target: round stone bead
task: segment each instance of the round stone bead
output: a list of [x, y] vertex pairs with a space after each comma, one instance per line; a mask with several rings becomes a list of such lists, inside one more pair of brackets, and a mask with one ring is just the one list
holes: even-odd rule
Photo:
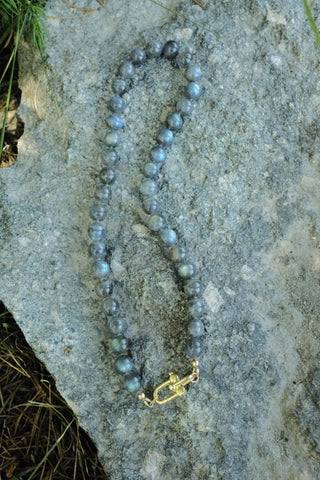
[[180, 263], [181, 262], [185, 259], [186, 255], [186, 250], [184, 246], [178, 245], [174, 245], [169, 251], [169, 257], [171, 260], [171, 261]]
[[107, 326], [111, 334], [116, 335], [120, 335], [123, 331], [125, 327], [125, 323], [123, 319], [121, 318], [116, 317], [112, 317], [107, 320]]
[[166, 244], [164, 245], [170, 246], [174, 245], [177, 241], [177, 236], [176, 232], [172, 229], [169, 228], [165, 228], [161, 230], [160, 234], [161, 240]]
[[192, 58], [192, 56], [190, 52], [186, 51], [179, 53], [176, 58], [176, 62], [179, 68], [186, 68], [189, 64]]
[[143, 64], [146, 60], [146, 54], [144, 50], [140, 48], [136, 48], [138, 49], [134, 49], [131, 55], [131, 59], [133, 64], [138, 66]]
[[92, 219], [95, 220], [99, 221], [103, 220], [106, 216], [106, 209], [105, 205], [96, 203], [98, 204], [96, 204], [92, 205], [89, 210], [89, 214]]
[[128, 339], [122, 335], [114, 337], [111, 341], [111, 348], [113, 352], [118, 354], [125, 353], [128, 349]]
[[106, 235], [106, 233], [105, 229], [103, 225], [99, 223], [94, 223], [92, 224], [91, 224], [88, 230], [88, 234], [90, 238], [94, 241], [100, 241], [104, 239]]
[[173, 134], [171, 130], [167, 129], [161, 129], [158, 135], [157, 140], [159, 143], [161, 145], [165, 147], [171, 146], [173, 142]]
[[188, 327], [188, 333], [193, 337], [199, 337], [203, 335], [204, 333], [204, 326], [202, 321], [197, 319], [194, 319], [190, 321]]
[[201, 291], [201, 285], [197, 280], [193, 279], [191, 279], [186, 282], [184, 286], [184, 291], [187, 297], [191, 298], [199, 295]]
[[163, 217], [162, 217], [157, 214], [153, 215], [151, 215], [148, 221], [148, 227], [153, 231], [157, 231], [161, 230], [164, 226], [164, 221]]
[[155, 146], [151, 148], [150, 156], [151, 160], [157, 163], [160, 163], [164, 161], [166, 157], [166, 152], [164, 148], [160, 146]]
[[151, 58], [154, 57], [158, 57], [161, 55], [163, 47], [163, 45], [159, 42], [155, 40], [152, 40], [154, 41], [150, 41], [147, 45], [146, 50], [147, 57]]
[[135, 373], [130, 373], [124, 376], [124, 385], [126, 390], [131, 393], [136, 393], [141, 387], [141, 378], [139, 374]]
[[107, 202], [109, 199], [111, 195], [111, 193], [110, 189], [108, 185], [104, 184], [105, 185], [100, 185], [97, 187], [95, 195], [96, 199], [100, 201], [101, 202]]
[[108, 149], [105, 153], [102, 158], [102, 163], [107, 166], [116, 164], [118, 162], [119, 158], [119, 156], [117, 152], [113, 149]]
[[119, 312], [119, 306], [118, 302], [114, 299], [110, 297], [103, 301], [102, 306], [103, 311], [108, 315], [112, 316]]
[[113, 184], [116, 178], [116, 176], [115, 171], [111, 168], [105, 167], [101, 169], [101, 170], [99, 173], [99, 177], [101, 181], [105, 184]]
[[106, 133], [105, 142], [108, 147], [113, 147], [113, 148], [117, 146], [119, 142], [119, 136], [117, 132], [115, 131], [111, 131]]
[[200, 339], [198, 338], [192, 337], [188, 339], [186, 346], [186, 353], [190, 358], [194, 359], [200, 356], [202, 352], [202, 343]]
[[183, 124], [183, 121], [179, 113], [169, 113], [166, 120], [167, 125], [169, 128], [170, 129], [174, 131], [177, 131], [181, 129]]
[[160, 169], [158, 164], [153, 162], [149, 162], [145, 164], [143, 170], [144, 175], [149, 178], [155, 178], [158, 176], [159, 172]]
[[92, 258], [97, 259], [104, 259], [106, 255], [107, 251], [106, 252], [106, 247], [105, 243], [101, 242], [93, 242], [89, 247], [89, 253]]
[[143, 205], [144, 211], [149, 214], [153, 215], [160, 212], [160, 205], [157, 199], [153, 197], [149, 197], [144, 200]]
[[119, 73], [120, 76], [126, 79], [134, 77], [135, 69], [133, 65], [130, 61], [125, 61], [120, 64], [118, 73]]
[[196, 82], [200, 80], [202, 76], [202, 72], [199, 66], [191, 64], [189, 65], [188, 66], [186, 72], [186, 78], [191, 82]]
[[158, 186], [156, 182], [154, 180], [150, 179], [146, 179], [142, 181], [140, 187], [140, 193], [145, 196], [151, 196], [155, 195], [158, 191]]
[[177, 110], [184, 116], [188, 116], [192, 114], [193, 110], [193, 105], [191, 101], [189, 99], [185, 98], [181, 98], [177, 103], [176, 106]]
[[173, 59], [177, 56], [179, 52], [179, 48], [177, 43], [175, 41], [169, 40], [171, 41], [167, 41], [164, 45], [162, 51], [163, 56], [168, 59]]
[[123, 126], [123, 121], [121, 117], [117, 115], [110, 115], [107, 119], [107, 123], [108, 127], [114, 130], [118, 130], [122, 128]]
[[199, 84], [195, 82], [190, 82], [185, 88], [185, 93], [186, 97], [192, 100], [198, 100], [200, 97], [202, 93], [202, 92], [201, 88]]
[[182, 263], [178, 268], [178, 275], [183, 279], [188, 279], [192, 278], [195, 274], [196, 268], [195, 270], [195, 266], [191, 263]]
[[123, 112], [126, 106], [125, 102], [122, 97], [118, 96], [120, 95], [116, 95], [112, 97], [109, 102], [109, 106], [112, 111], [116, 113], [120, 113]]
[[120, 355], [115, 361], [115, 367], [118, 372], [126, 374], [127, 373], [131, 372], [133, 369], [133, 362], [132, 358], [127, 355]]
[[196, 297], [195, 297], [190, 300], [188, 306], [188, 311], [191, 317], [195, 318], [196, 319], [200, 318], [203, 314], [204, 310], [204, 305], [201, 299]]
[[121, 78], [117, 77], [113, 80], [112, 85], [112, 89], [114, 93], [120, 95], [124, 93], [127, 89], [127, 84], [125, 80]]
[[97, 295], [102, 298], [107, 297], [112, 294], [113, 285], [110, 279], [105, 279], [103, 280], [97, 284], [95, 290]]
[[103, 260], [97, 260], [94, 265], [93, 267], [93, 271], [94, 275], [98, 278], [103, 278], [107, 276], [110, 270], [109, 264], [105, 261]]

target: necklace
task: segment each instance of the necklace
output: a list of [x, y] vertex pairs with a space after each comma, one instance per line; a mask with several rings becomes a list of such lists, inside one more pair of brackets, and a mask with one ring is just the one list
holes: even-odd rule
[[[95, 195], [95, 203], [90, 207], [89, 214], [94, 223], [89, 226], [88, 234], [92, 242], [89, 247], [89, 254], [94, 259], [93, 272], [97, 280], [96, 293], [102, 300], [102, 310], [106, 314], [111, 350], [115, 356], [114, 367], [123, 376], [125, 390], [136, 394], [149, 408], [156, 403], [163, 404], [186, 394], [186, 385], [199, 381], [199, 363], [197, 359], [201, 353], [202, 347], [201, 338], [204, 333], [204, 326], [201, 318], [203, 314], [203, 304], [199, 297], [201, 286], [197, 279], [195, 266], [187, 260], [185, 247], [179, 243], [176, 231], [168, 226], [160, 212], [161, 208], [157, 198], [158, 189], [157, 178], [161, 167], [173, 142], [175, 133], [182, 129], [185, 117], [192, 115], [194, 102], [200, 98], [202, 91], [198, 82], [202, 75], [201, 69], [191, 62], [193, 56], [186, 50], [179, 52], [179, 45], [171, 39], [163, 45], [157, 41], [150, 42], [145, 49], [137, 48], [131, 54], [130, 59], [122, 62], [112, 83], [113, 95], [108, 104], [112, 113], [107, 118], [108, 131], [105, 138], [107, 149], [103, 159], [104, 165], [99, 174]], [[161, 242], [174, 266], [177, 276], [188, 302], [188, 314], [187, 323], [188, 339], [186, 347], [186, 355], [192, 358], [192, 372], [181, 380], [177, 374], [170, 372], [167, 380], [154, 389], [152, 400], [142, 393], [142, 378], [129, 352], [129, 340], [124, 334], [125, 322], [119, 315], [119, 302], [112, 296], [113, 284], [109, 277], [110, 272], [109, 259], [107, 259], [106, 230], [103, 222], [107, 215], [107, 204], [110, 198], [112, 185], [116, 180], [115, 166], [119, 160], [117, 149], [120, 138], [118, 131], [123, 127], [123, 120], [120, 115], [124, 112], [126, 105], [122, 96], [128, 90], [136, 68], [142, 66], [148, 58], [157, 58], [161, 57], [170, 61], [183, 72], [188, 83], [184, 88], [184, 96], [178, 100], [175, 111], [166, 116], [166, 128], [161, 128], [157, 137], [155, 146], [151, 148], [149, 161], [143, 167], [144, 180], [141, 182], [140, 189], [144, 210], [148, 215], [147, 225], [150, 230], [159, 235]], [[169, 394], [160, 393], [168, 388]]]

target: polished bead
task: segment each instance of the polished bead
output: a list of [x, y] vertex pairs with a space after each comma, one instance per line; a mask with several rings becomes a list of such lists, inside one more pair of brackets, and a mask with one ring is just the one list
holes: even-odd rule
[[118, 335], [120, 335], [123, 331], [125, 327], [125, 323], [123, 319], [118, 317], [110, 317], [112, 318], [108, 318], [107, 323], [108, 330], [109, 330], [111, 334]]
[[197, 319], [194, 319], [190, 321], [188, 327], [188, 333], [193, 337], [199, 337], [203, 335], [204, 333], [204, 326], [202, 321]]
[[122, 335], [120, 335], [113, 338], [112, 337], [111, 344], [111, 348], [113, 352], [118, 354], [125, 353], [128, 349], [128, 339]]
[[103, 220], [106, 216], [107, 211], [105, 205], [96, 203], [98, 204], [96, 204], [92, 205], [89, 210], [89, 214], [92, 219], [95, 220], [99, 221]]
[[131, 54], [131, 59], [133, 64], [138, 66], [143, 64], [146, 60], [146, 54], [144, 50], [140, 48], [137, 48], [133, 50]]
[[194, 276], [196, 269], [195, 271], [195, 266], [191, 263], [182, 263], [178, 268], [178, 275], [183, 279], [189, 279]]
[[158, 135], [157, 139], [160, 145], [165, 146], [171, 146], [173, 142], [173, 134], [171, 130], [167, 129], [161, 129]]
[[157, 231], [161, 230], [164, 226], [164, 218], [157, 214], [154, 215], [151, 215], [148, 220], [148, 227], [153, 231]]
[[123, 373], [128, 373], [133, 370], [133, 362], [132, 358], [127, 355], [120, 355], [115, 361], [115, 367], [118, 372]]
[[114, 169], [106, 167], [103, 167], [99, 173], [99, 177], [101, 181], [105, 184], [111, 184], [115, 182], [116, 176]]
[[122, 128], [123, 126], [123, 121], [121, 117], [117, 115], [110, 115], [107, 119], [107, 123], [108, 127], [114, 130], [118, 130]]
[[103, 301], [102, 306], [103, 311], [108, 315], [115, 315], [119, 310], [119, 306], [118, 302], [114, 299], [110, 297]]
[[112, 97], [109, 102], [109, 106], [112, 111], [116, 113], [122, 113], [126, 106], [124, 99], [118, 95], [116, 95]]
[[165, 228], [161, 230], [160, 235], [161, 239], [167, 246], [171, 246], [175, 244], [177, 241], [177, 236], [176, 232], [172, 229], [168, 228]]
[[184, 291], [187, 297], [192, 298], [190, 297], [194, 297], [200, 294], [201, 292], [201, 284], [195, 279], [191, 279], [186, 282], [184, 286]]
[[108, 147], [115, 147], [118, 145], [119, 141], [119, 136], [117, 132], [115, 131], [111, 131], [106, 133], [105, 142]]
[[186, 51], [179, 53], [176, 58], [176, 62], [179, 68], [186, 68], [189, 64], [192, 58], [192, 56], [190, 52]]
[[157, 199], [153, 197], [149, 197], [144, 200], [143, 205], [144, 211], [149, 214], [153, 215], [160, 212], [160, 205]]
[[109, 265], [106, 261], [102, 260], [97, 260], [94, 265], [93, 267], [93, 271], [94, 275], [98, 278], [103, 278], [107, 276], [110, 271], [110, 269]]
[[179, 100], [176, 105], [177, 110], [182, 114], [180, 115], [186, 116], [191, 115], [193, 111], [193, 107], [194, 108], [192, 103], [189, 99], [184, 97]]
[[89, 253], [92, 258], [97, 259], [104, 259], [106, 255], [107, 252], [105, 243], [101, 242], [94, 242], [90, 244], [89, 249]]
[[198, 357], [201, 355], [202, 351], [202, 342], [199, 338], [192, 337], [188, 339], [186, 346], [186, 353], [189, 357], [193, 359]]
[[136, 393], [141, 387], [141, 378], [139, 374], [135, 373], [130, 373], [124, 376], [124, 385], [126, 390], [131, 393]]
[[155, 178], [158, 176], [159, 172], [160, 169], [158, 164], [157, 163], [149, 162], [144, 165], [143, 172], [145, 176], [151, 178]]
[[185, 93], [186, 97], [192, 100], [198, 100], [200, 97], [202, 93], [202, 92], [201, 88], [199, 84], [194, 82], [190, 82], [185, 88]]
[[155, 146], [151, 148], [150, 156], [151, 160], [152, 160], [157, 163], [160, 163], [164, 161], [166, 157], [166, 152], [164, 148], [160, 146]]
[[171, 260], [171, 261], [176, 262], [181, 262], [185, 259], [186, 255], [186, 250], [184, 246], [180, 245], [174, 245], [169, 251], [168, 253]]
[[109, 199], [111, 195], [111, 193], [110, 189], [108, 185], [104, 184], [105, 185], [100, 185], [97, 187], [95, 195], [96, 199], [100, 201], [101, 202], [107, 202]]
[[119, 158], [119, 156], [117, 152], [113, 149], [108, 149], [104, 154], [102, 157], [102, 163], [107, 166], [116, 164], [118, 162]]
[[95, 290], [97, 295], [102, 298], [107, 297], [112, 294], [113, 285], [110, 279], [104, 279], [97, 284]]
[[158, 191], [158, 186], [156, 182], [154, 180], [150, 179], [146, 179], [142, 181], [140, 187], [140, 193], [145, 196], [151, 196], [155, 195]]
[[170, 60], [174, 58], [178, 55], [179, 49], [178, 44], [174, 41], [170, 40], [172, 41], [167, 41], [164, 45], [162, 51], [163, 56], [168, 59], [170, 59]]
[[158, 57], [161, 55], [163, 47], [163, 45], [159, 42], [155, 40], [152, 40], [154, 41], [150, 41], [147, 45], [146, 50], [147, 57], [151, 58], [154, 57]]
[[199, 66], [193, 64], [189, 64], [186, 71], [186, 78], [191, 82], [196, 82], [200, 80], [202, 76], [202, 72]]
[[124, 93], [127, 89], [127, 84], [125, 80], [121, 78], [117, 77], [113, 80], [112, 87], [113, 92], [120, 95]]
[[90, 238], [94, 241], [100, 241], [104, 239], [106, 235], [106, 233], [105, 229], [102, 224], [98, 223], [94, 223], [92, 224], [91, 224], [88, 230], [88, 234]]
[[120, 64], [118, 74], [125, 79], [133, 77], [135, 72], [135, 69], [133, 65], [130, 61], [125, 61]]
[[167, 125], [171, 130], [176, 131], [180, 130], [182, 128], [183, 122], [183, 121], [179, 113], [169, 113], [166, 120]]
[[196, 318], [200, 318], [203, 314], [204, 310], [204, 306], [203, 301], [199, 298], [195, 297], [191, 299], [188, 304], [188, 311], [191, 317]]

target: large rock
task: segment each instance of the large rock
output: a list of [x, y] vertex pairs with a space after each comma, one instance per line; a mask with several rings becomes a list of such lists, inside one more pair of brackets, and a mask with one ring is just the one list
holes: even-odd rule
[[[27, 43], [21, 46], [20, 59], [22, 102], [19, 111], [26, 129], [19, 142], [19, 158], [14, 166], [1, 170], [0, 297], [20, 325], [28, 341], [57, 380], [57, 386], [97, 445], [110, 480], [237, 479], [319, 479], [319, 417], [318, 318], [320, 305], [319, 268], [319, 160], [320, 106], [319, 51], [300, 1], [203, 2], [205, 9], [191, 2], [170, 1], [168, 6], [183, 16], [177, 16], [149, 1], [110, 0], [103, 8], [91, 0], [80, 5], [99, 10], [86, 17], [63, 19], [77, 14], [61, 2], [48, 2], [47, 13], [54, 18], [47, 20], [49, 33], [47, 66], [52, 85], [54, 102], [41, 66]], [[199, 271], [207, 305], [205, 349], [200, 368], [201, 379], [183, 399], [150, 410], [124, 390], [119, 375], [115, 373], [99, 299], [95, 295], [87, 248], [88, 208], [93, 202], [95, 181], [103, 153], [110, 83], [120, 61], [135, 47], [150, 39], [173, 39], [189, 46], [203, 69], [204, 94], [175, 141], [161, 174], [161, 198], [167, 222], [178, 231]], [[185, 305], [174, 274], [157, 238], [143, 225], [145, 220], [138, 193], [141, 170], [160, 125], [159, 120], [174, 105], [185, 80], [163, 59], [139, 68], [133, 87], [125, 96], [127, 104], [119, 165], [108, 212], [107, 237], [113, 252], [112, 262], [122, 313], [126, 317], [136, 365], [140, 365], [149, 391], [167, 378], [169, 370], [186, 375], [190, 368], [183, 351]]]

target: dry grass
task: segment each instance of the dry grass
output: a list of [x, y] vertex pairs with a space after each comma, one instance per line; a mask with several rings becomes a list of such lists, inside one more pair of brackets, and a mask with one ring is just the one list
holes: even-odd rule
[[88, 436], [79, 426], [78, 421], [57, 390], [53, 379], [42, 363], [37, 359], [11, 315], [4, 308], [0, 302], [0, 480], [74, 480], [106, 480], [107, 478], [97, 458], [96, 448]]

